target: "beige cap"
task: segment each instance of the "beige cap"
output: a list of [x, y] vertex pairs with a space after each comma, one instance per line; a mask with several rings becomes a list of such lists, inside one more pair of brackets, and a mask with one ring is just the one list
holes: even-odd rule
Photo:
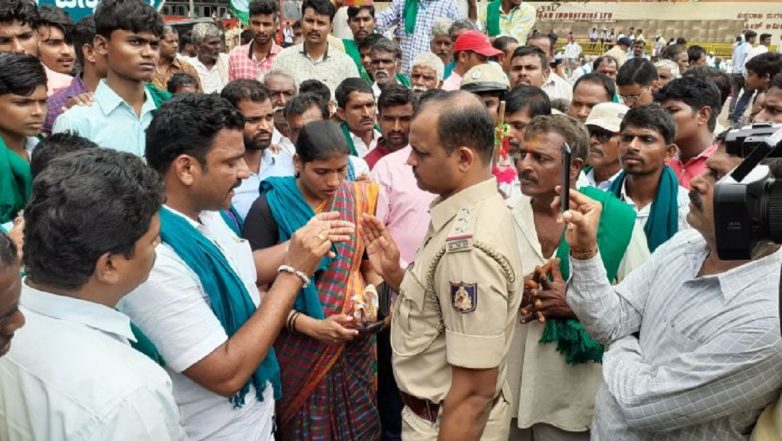
[[604, 129], [617, 134], [620, 130], [620, 126], [623, 119], [629, 108], [623, 104], [610, 102], [595, 104], [585, 122], [585, 125], [593, 125]]
[[485, 64], [481, 64], [473, 67], [466, 72], [462, 78], [461, 89], [467, 91], [475, 93], [497, 91], [508, 91], [511, 87], [507, 76], [499, 65], [491, 62]]

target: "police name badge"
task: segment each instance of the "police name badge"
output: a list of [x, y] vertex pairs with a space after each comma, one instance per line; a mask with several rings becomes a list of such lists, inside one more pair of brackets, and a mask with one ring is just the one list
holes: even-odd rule
[[477, 307], [477, 284], [469, 284], [462, 282], [455, 283], [450, 281], [450, 290], [452, 305], [456, 311], [463, 313], [467, 313], [475, 311]]

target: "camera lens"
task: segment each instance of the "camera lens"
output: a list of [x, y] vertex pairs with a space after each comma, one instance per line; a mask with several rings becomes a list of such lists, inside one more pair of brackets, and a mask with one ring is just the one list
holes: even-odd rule
[[762, 217], [767, 223], [765, 228], [769, 235], [769, 239], [776, 243], [782, 243], [782, 181], [772, 179], [766, 183], [763, 196], [763, 203], [767, 215]]

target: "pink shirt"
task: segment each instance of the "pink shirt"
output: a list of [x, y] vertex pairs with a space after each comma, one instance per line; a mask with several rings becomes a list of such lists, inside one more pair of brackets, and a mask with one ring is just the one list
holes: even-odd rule
[[66, 88], [70, 86], [73, 79], [73, 77], [69, 75], [59, 73], [50, 69], [44, 65], [44, 67], [47, 77], [47, 96], [51, 96], [55, 93], [62, 89]]
[[678, 158], [674, 158], [668, 161], [668, 165], [673, 169], [677, 176], [680, 185], [688, 190], [690, 189], [690, 180], [706, 171], [706, 160], [718, 149], [718, 144], [714, 144], [703, 151], [697, 156], [684, 163]]
[[455, 72], [452, 72], [450, 76], [443, 82], [441, 89], [448, 91], [459, 90], [461, 85], [462, 80], [462, 76]]
[[411, 166], [405, 164], [412, 148], [408, 146], [400, 150], [386, 155], [377, 162], [371, 173], [372, 180], [379, 183], [381, 187], [377, 207], [377, 216], [386, 226], [400, 249], [401, 258], [406, 262], [412, 262], [415, 258], [416, 252], [425, 237], [430, 221], [429, 207], [435, 195], [418, 188]]
[[229, 81], [240, 79], [246, 79], [261, 80], [261, 77], [272, 70], [272, 66], [282, 48], [282, 47], [273, 42], [269, 53], [263, 60], [257, 60], [252, 50], [252, 42], [245, 45], [239, 46], [233, 49], [229, 55]]

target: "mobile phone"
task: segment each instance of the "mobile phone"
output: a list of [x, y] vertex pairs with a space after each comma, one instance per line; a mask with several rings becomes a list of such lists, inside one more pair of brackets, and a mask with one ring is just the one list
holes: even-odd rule
[[564, 213], [565, 211], [569, 210], [569, 200], [570, 178], [571, 154], [571, 149], [568, 143], [563, 143], [562, 148], [562, 157], [561, 180], [560, 203], [560, 211]]

